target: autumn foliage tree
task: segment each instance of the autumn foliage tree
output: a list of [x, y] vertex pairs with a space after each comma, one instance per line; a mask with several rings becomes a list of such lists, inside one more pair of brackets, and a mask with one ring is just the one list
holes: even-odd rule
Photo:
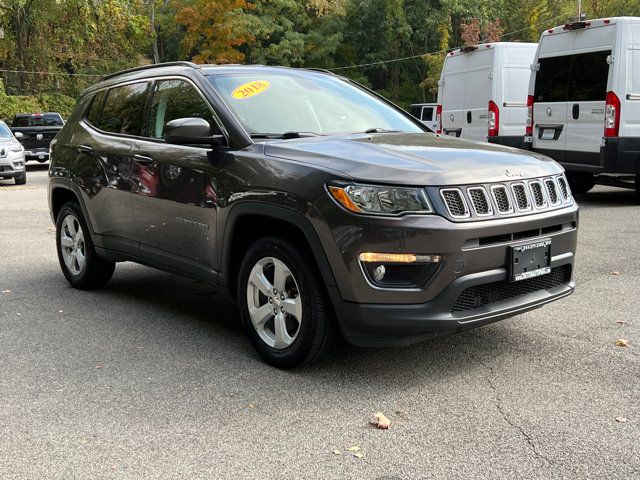
[[249, 32], [243, 14], [250, 8], [245, 0], [182, 0], [176, 3], [175, 21], [185, 29], [184, 35], [182, 39], [182, 47], [196, 63], [235, 63], [244, 61], [244, 54], [237, 48], [254, 39]]

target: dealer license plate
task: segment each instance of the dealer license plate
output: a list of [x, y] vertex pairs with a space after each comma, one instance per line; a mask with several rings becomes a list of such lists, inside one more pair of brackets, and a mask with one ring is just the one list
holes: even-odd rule
[[546, 239], [533, 243], [518, 245], [511, 247], [511, 281], [515, 281], [514, 282], [536, 277], [550, 273], [551, 239]]

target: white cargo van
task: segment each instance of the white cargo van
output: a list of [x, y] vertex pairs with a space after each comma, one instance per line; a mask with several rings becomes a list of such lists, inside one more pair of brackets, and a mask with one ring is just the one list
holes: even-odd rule
[[531, 74], [528, 101], [528, 117], [525, 141], [529, 143], [534, 151], [543, 153], [557, 160], [566, 168], [572, 189], [576, 193], [584, 193], [593, 187], [596, 182], [629, 187], [638, 187], [637, 176], [640, 172], [640, 18], [621, 17], [583, 21], [552, 28], [542, 33]]
[[445, 59], [438, 90], [438, 114], [442, 114], [439, 132], [477, 141], [488, 141], [516, 147], [522, 147], [524, 129], [527, 116], [526, 104], [531, 65], [533, 61], [537, 45], [532, 43], [500, 42], [466, 47], [449, 52]]
[[434, 132], [438, 129], [436, 114], [437, 104], [433, 103], [419, 103], [411, 105], [409, 110], [411, 114]]

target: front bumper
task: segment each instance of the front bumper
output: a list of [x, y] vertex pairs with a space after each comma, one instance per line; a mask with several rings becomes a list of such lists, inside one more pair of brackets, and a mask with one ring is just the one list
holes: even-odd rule
[[[434, 336], [458, 331], [489, 323], [533, 309], [573, 293], [572, 273], [577, 241], [578, 207], [574, 205], [542, 213], [491, 220], [454, 223], [438, 215], [412, 216], [397, 218], [376, 218], [334, 213], [329, 220], [330, 232], [318, 232], [338, 286], [329, 288], [329, 293], [345, 338], [352, 344], [364, 346], [405, 345]], [[361, 252], [410, 253], [440, 256], [442, 260], [435, 272], [424, 284], [411, 288], [383, 288], [373, 285], [363, 272], [358, 256]], [[542, 238], [551, 238], [551, 266], [554, 270], [534, 288], [518, 290], [525, 282], [507, 282], [511, 245], [534, 242]], [[458, 301], [478, 286], [482, 286], [471, 308], [459, 308]], [[563, 277], [556, 276], [554, 282], [546, 282], [557, 269], [562, 269]], [[510, 292], [515, 289], [515, 295], [503, 295], [504, 291]], [[485, 293], [492, 301], [482, 302]]]
[[24, 156], [20, 153], [21, 154], [11, 155], [4, 158], [0, 158], [0, 177], [10, 178], [19, 177], [25, 174], [25, 161]]
[[487, 142], [512, 147], [516, 148], [520, 148], [529, 149], [528, 144], [525, 145], [525, 139], [523, 135], [511, 135], [509, 136], [504, 135], [500, 136], [491, 136], [487, 137]]
[[26, 160], [37, 160], [43, 162], [49, 160], [49, 152], [47, 148], [47, 150], [35, 149], [32, 150], [25, 150], [24, 154]]

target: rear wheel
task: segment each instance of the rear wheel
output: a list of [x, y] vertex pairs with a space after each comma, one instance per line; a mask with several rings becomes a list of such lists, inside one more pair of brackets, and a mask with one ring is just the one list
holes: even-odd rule
[[339, 332], [324, 291], [323, 284], [308, 254], [291, 244], [277, 237], [266, 237], [253, 244], [249, 249], [240, 268], [238, 286], [238, 297], [244, 329], [256, 349], [268, 363], [280, 368], [290, 368], [324, 359], [334, 351], [339, 338]]
[[567, 172], [566, 174], [572, 193], [577, 194], [582, 194], [586, 193], [592, 189], [595, 185], [595, 179], [593, 174], [580, 172]]
[[61, 268], [65, 277], [74, 288], [81, 289], [93, 289], [103, 287], [112, 277], [115, 267], [115, 263], [102, 260], [97, 255], [80, 207], [76, 202], [67, 202], [61, 209], [58, 215], [56, 225], [56, 240], [58, 257]]

